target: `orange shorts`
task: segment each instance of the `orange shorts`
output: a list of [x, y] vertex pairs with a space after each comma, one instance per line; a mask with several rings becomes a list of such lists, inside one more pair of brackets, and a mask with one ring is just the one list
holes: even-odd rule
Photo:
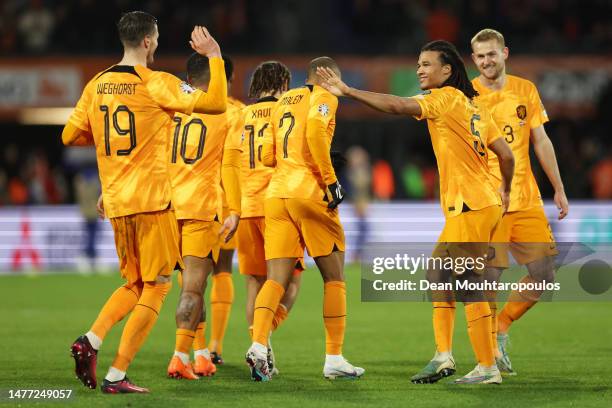
[[551, 228], [542, 207], [538, 206], [531, 209], [506, 213], [503, 217], [491, 240], [495, 255], [489, 262], [489, 266], [504, 268], [509, 268], [508, 250], [519, 264], [524, 265], [542, 258], [558, 254]]
[[[489, 243], [500, 220], [502, 212], [502, 207], [498, 205], [494, 205], [478, 210], [470, 210], [462, 213], [456, 216], [447, 218], [444, 228], [439, 238], [438, 243], [433, 252], [432, 257], [451, 258], [455, 259], [460, 258], [476, 260], [477, 257], [482, 259], [477, 263], [484, 266], [489, 253]], [[485, 268], [471, 268], [475, 273], [482, 274]]]
[[171, 275], [172, 271], [178, 268], [184, 270], [184, 266], [179, 249], [179, 235], [177, 222], [175, 217], [174, 210], [169, 209], [161, 211], [135, 214], [119, 217], [111, 218], [110, 221], [114, 231], [115, 243], [120, 264], [121, 276], [131, 284], [138, 281], [149, 282], [155, 281], [159, 275]]
[[341, 225], [337, 209], [330, 210], [324, 202], [318, 202], [306, 199], [291, 198], [287, 199], [275, 198], [269, 198], [264, 201], [266, 227], [265, 232], [265, 251], [266, 259], [285, 258], [302, 258], [304, 253], [304, 248], [308, 249], [309, 255], [313, 257], [325, 256], [331, 254], [334, 250], [345, 251], [345, 238], [344, 231]]
[[[237, 247], [237, 238], [236, 233], [227, 243], [223, 240], [221, 240], [221, 244], [220, 249], [225, 250], [235, 250]], [[230, 215], [229, 208], [229, 207], [224, 206], [223, 209], [223, 217], [221, 221], [219, 222], [223, 223], [228, 216]]]
[[221, 227], [220, 223], [216, 221], [209, 221], [187, 219], [178, 221], [180, 236], [180, 243], [181, 253], [183, 257], [188, 256], [193, 256], [202, 258], [211, 257], [216, 264], [218, 259], [221, 243], [222, 241], [218, 235]]
[[[244, 275], [261, 276], [267, 276], [264, 241], [265, 229], [265, 217], [250, 217], [241, 219], [236, 235], [237, 239], [238, 260], [240, 273]], [[294, 271], [294, 276], [300, 273], [305, 269], [304, 266], [303, 258], [299, 258], [296, 264], [296, 268]]]

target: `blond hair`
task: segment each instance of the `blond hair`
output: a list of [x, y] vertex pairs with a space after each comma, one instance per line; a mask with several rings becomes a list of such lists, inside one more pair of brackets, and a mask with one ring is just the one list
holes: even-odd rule
[[472, 47], [477, 42], [484, 42], [492, 40], [496, 40], [502, 48], [505, 47], [505, 42], [504, 37], [499, 31], [489, 28], [485, 28], [480, 31], [471, 39], [471, 43]]

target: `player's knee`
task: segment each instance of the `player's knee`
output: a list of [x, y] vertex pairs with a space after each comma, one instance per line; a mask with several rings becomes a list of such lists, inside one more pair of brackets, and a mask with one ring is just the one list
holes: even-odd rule
[[155, 281], [156, 284], [161, 284], [170, 283], [171, 281], [171, 276], [169, 275], [158, 275]]
[[484, 273], [484, 278], [486, 281], [493, 282], [499, 282], [499, 281], [504, 270], [503, 268], [497, 267], [486, 267]]
[[139, 281], [131, 283], [126, 283], [123, 287], [133, 292], [136, 296], [138, 299], [141, 296], [144, 288], [144, 283], [141, 279]]

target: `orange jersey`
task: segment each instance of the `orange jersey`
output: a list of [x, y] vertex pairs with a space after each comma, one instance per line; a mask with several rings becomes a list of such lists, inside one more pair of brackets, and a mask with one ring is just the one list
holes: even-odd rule
[[[228, 96], [227, 113], [227, 118], [229, 125], [228, 132], [233, 136], [227, 138], [227, 148], [238, 148], [241, 142], [240, 138], [242, 134], [242, 110], [246, 105], [237, 99]], [[222, 185], [218, 184], [217, 190], [221, 204], [224, 209], [228, 209], [227, 198]]]
[[[531, 168], [529, 152], [531, 129], [537, 128], [548, 121], [548, 117], [541, 101], [535, 85], [530, 81], [507, 74], [505, 86], [500, 91], [494, 91], [482, 85], [479, 79], [475, 78], [472, 83], [480, 95], [477, 99], [478, 103], [485, 106], [490, 110], [497, 125], [502, 130], [515, 158], [515, 168], [510, 197], [509, 211], [527, 210], [534, 207], [543, 205], [540, 192]], [[489, 154], [489, 166], [498, 183], [501, 183], [501, 175], [498, 158], [493, 154]]]
[[175, 210], [177, 219], [190, 219], [208, 221], [213, 221], [217, 215], [221, 219], [220, 203], [217, 190], [221, 180], [221, 168], [222, 154], [229, 128], [227, 113], [219, 115], [191, 114], [191, 116], [180, 114], [176, 114], [173, 120], [175, 125], [171, 134], [172, 145], [170, 152], [170, 172], [172, 184], [172, 203]]
[[241, 169], [242, 217], [264, 217], [264, 204], [265, 194], [274, 170], [263, 165], [261, 155], [264, 132], [270, 123], [272, 109], [277, 99], [270, 95], [243, 109], [243, 151], [241, 161]]
[[321, 87], [311, 85], [290, 90], [283, 95], [273, 108], [271, 121], [265, 132], [264, 143], [272, 145], [276, 166], [267, 191], [266, 198], [300, 198], [321, 201], [325, 199], [327, 185], [324, 177], [334, 182], [335, 178], [329, 157], [329, 148], [325, 153], [325, 168], [321, 169], [311, 151], [307, 137], [307, 125], [320, 127], [323, 134], [318, 136], [323, 144], [331, 145], [336, 123], [335, 119], [338, 102], [336, 97]]
[[196, 90], [172, 75], [164, 72], [153, 71], [143, 66], [116, 65], [96, 75], [86, 86], [69, 121], [74, 126], [93, 135], [101, 181], [105, 211], [109, 218], [162, 210], [169, 206], [171, 198], [171, 187], [168, 173], [167, 154], [169, 141], [168, 134], [175, 110], [191, 114], [202, 91]]
[[501, 137], [501, 133], [487, 110], [478, 106], [455, 87], [447, 87], [429, 90], [413, 98], [420, 104], [422, 112], [418, 120], [426, 119], [437, 161], [440, 180], [440, 198], [445, 217], [452, 217], [462, 213], [464, 204], [472, 210], [478, 210], [493, 205], [501, 204], [497, 186], [488, 168], [488, 146]]

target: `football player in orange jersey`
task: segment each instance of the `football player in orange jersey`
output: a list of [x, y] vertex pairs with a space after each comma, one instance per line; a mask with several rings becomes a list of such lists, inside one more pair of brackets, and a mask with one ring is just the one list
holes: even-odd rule
[[[270, 125], [270, 117], [273, 106], [283, 93], [287, 91], [291, 77], [289, 69], [282, 62], [268, 61], [258, 65], [252, 75], [249, 90], [249, 97], [257, 101], [243, 109], [242, 129], [244, 133], [241, 169], [241, 191], [242, 195], [241, 222], [236, 235], [237, 241], [239, 272], [245, 276], [247, 296], [246, 303], [246, 315], [251, 339], [255, 299], [266, 279], [267, 274], [264, 243], [265, 222], [264, 215], [264, 202], [266, 191], [274, 170], [262, 163], [262, 141], [265, 129]], [[299, 290], [301, 273], [303, 269], [302, 262], [299, 262], [287, 289], [274, 315], [273, 330], [277, 329], [287, 316], [296, 299]], [[278, 370], [270, 343], [268, 344], [272, 374], [277, 374]]]
[[[172, 201], [179, 225], [180, 247], [185, 266], [182, 275], [182, 286], [176, 313], [176, 336], [175, 351], [167, 370], [169, 377], [196, 380], [198, 375], [209, 376], [217, 372], [205, 343], [206, 309], [203, 299], [208, 277], [219, 257], [222, 234], [227, 233], [226, 242], [234, 235], [240, 218], [240, 195], [239, 172], [241, 148], [240, 134], [230, 134], [229, 113], [219, 115], [208, 115], [198, 114], [186, 115], [177, 113], [174, 118], [175, 126], [172, 133], [172, 144], [169, 167], [172, 185]], [[188, 83], [195, 88], [206, 92], [210, 79], [209, 60], [195, 52], [187, 61]], [[225, 185], [229, 210], [221, 226], [221, 203], [217, 188], [222, 178]], [[189, 355], [192, 345], [195, 353], [193, 369], [189, 361]]]
[[97, 386], [96, 373], [97, 353], [108, 331], [118, 322], [130, 314], [123, 331], [118, 351], [101, 387], [103, 393], [146, 393], [147, 389], [133, 384], [126, 376], [126, 370], [152, 328], [171, 285], [170, 275], [176, 266], [183, 267], [179, 250], [177, 222], [171, 206], [171, 189], [167, 162], [168, 130], [174, 112], [223, 113], [226, 108], [226, 81], [219, 46], [204, 27], [196, 26], [191, 35], [191, 46], [196, 52], [210, 57], [211, 83], [207, 93], [194, 89], [174, 76], [166, 73], [149, 69], [147, 65], [152, 63], [159, 36], [156, 19], [147, 13], [137, 11], [124, 14], [118, 24], [119, 36], [124, 48], [124, 55], [119, 63], [96, 75], [86, 86], [61, 136], [65, 145], [95, 145], [102, 188], [101, 210], [109, 217], [113, 228], [122, 277], [127, 280], [107, 301], [90, 330], [74, 342], [71, 349], [76, 365], [76, 375], [85, 386], [93, 389]]
[[[485, 105], [492, 113], [495, 121], [502, 131], [515, 156], [516, 166], [508, 212], [504, 216], [492, 239], [495, 256], [489, 263], [486, 279], [498, 281], [504, 269], [509, 267], [508, 249], [518, 263], [527, 267], [528, 273], [521, 281], [528, 282], [554, 282], [554, 257], [557, 253], [554, 237], [543, 210], [543, 202], [530, 163], [529, 150], [532, 143], [537, 158], [554, 189], [554, 201], [559, 211], [558, 219], [562, 219], [568, 214], [568, 202], [560, 174], [553, 146], [544, 128], [548, 118], [535, 86], [531, 81], [515, 76], [506, 74], [506, 62], [509, 52], [502, 34], [492, 29], [484, 29], [477, 33], [471, 41], [473, 61], [481, 74], [471, 82], [479, 93], [479, 103]], [[540, 298], [542, 291], [513, 291], [497, 319], [496, 312], [495, 291], [487, 292], [493, 315], [493, 339], [497, 363], [502, 373], [514, 374], [507, 351], [508, 331], [512, 323], [525, 314]], [[489, 161], [490, 168], [497, 182], [501, 182], [496, 157], [491, 155]]]
[[[381, 111], [394, 114], [412, 116], [419, 120], [426, 118], [439, 170], [441, 204], [447, 221], [434, 251], [433, 257], [455, 258], [458, 254], [476, 259], [486, 259], [489, 241], [502, 213], [507, 208], [514, 166], [513, 155], [488, 111], [473, 102], [477, 93], [469, 81], [463, 61], [453, 45], [445, 41], [434, 41], [422, 47], [417, 64], [417, 74], [423, 94], [407, 98], [358, 90], [348, 86], [331, 70], [320, 69], [319, 73], [325, 81], [323, 86], [337, 96], [348, 96]], [[482, 290], [456, 291], [465, 305], [469, 336], [478, 362], [474, 370], [454, 382], [459, 383], [500, 383], [502, 378], [495, 362], [491, 336], [491, 312]], [[433, 318], [436, 354], [423, 370], [410, 379], [415, 383], [433, 383], [457, 371], [451, 352], [455, 305], [453, 294], [442, 291], [432, 291], [434, 306]], [[490, 174], [487, 162], [487, 145], [498, 157], [502, 179], [501, 198]], [[475, 267], [462, 273], [453, 271], [457, 279], [473, 282], [483, 282], [484, 269]], [[446, 270], [428, 270], [428, 279], [434, 283], [449, 282], [451, 277]]]
[[[219, 258], [214, 267], [210, 297], [211, 309], [210, 317], [211, 325], [210, 340], [208, 345], [213, 363], [219, 365], [223, 364], [222, 352], [223, 348], [223, 341], [234, 298], [234, 286], [232, 278], [232, 264], [234, 252], [236, 245], [236, 235], [228, 241], [221, 243]], [[228, 86], [228, 97], [227, 116], [230, 134], [241, 136], [242, 132], [240, 121], [241, 110], [245, 105], [238, 100], [230, 96], [234, 75], [233, 62], [229, 56], [223, 55]], [[230, 212], [223, 186], [218, 186], [220, 198], [223, 204], [223, 219], [227, 218]]]
[[328, 67], [339, 75], [340, 71], [335, 61], [328, 57], [320, 57], [310, 61], [306, 86], [289, 90], [272, 107], [270, 123], [265, 129], [262, 151], [262, 160], [265, 165], [276, 167], [268, 186], [264, 205], [265, 221], [265, 254], [267, 262], [267, 278], [255, 300], [252, 344], [246, 355], [246, 360], [251, 369], [251, 377], [258, 382], [270, 380], [270, 371], [267, 359], [267, 345], [275, 314], [291, 280], [297, 260], [302, 257], [306, 247], [318, 266], [324, 282], [323, 315], [326, 332], [326, 356], [323, 373], [326, 378], [358, 378], [365, 372], [363, 368], [353, 366], [344, 359], [342, 352], [346, 323], [346, 291], [344, 279], [344, 261], [345, 239], [337, 208], [344, 198], [344, 192], [337, 179], [330, 157], [330, 147], [334, 132], [337, 98], [320, 86], [316, 71], [318, 67]]

